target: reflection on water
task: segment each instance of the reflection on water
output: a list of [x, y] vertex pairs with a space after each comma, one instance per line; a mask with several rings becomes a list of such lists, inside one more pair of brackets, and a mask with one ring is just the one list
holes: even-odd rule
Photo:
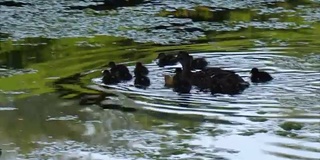
[[[212, 1], [196, 0], [130, 1], [110, 7], [87, 1], [53, 1], [30, 0], [15, 5], [10, 2], [0, 2], [0, 148], [2, 152], [1, 159], [156, 159], [243, 159], [247, 160], [266, 159], [286, 159], [319, 160], [320, 154], [320, 60], [319, 52], [320, 48], [319, 1], [301, 0], [270, 0], [266, 1], [248, 0], [218, 0]], [[275, 80], [264, 84], [253, 84], [241, 94], [232, 96], [199, 92], [194, 88], [190, 94], [177, 94], [170, 89], [164, 87], [163, 73], [173, 74], [174, 68], [181, 65], [159, 68], [152, 60], [157, 52], [174, 51], [179, 49], [192, 50], [194, 56], [207, 58], [211, 65], [237, 71], [245, 80], [249, 81], [249, 72], [252, 67], [258, 67], [271, 73]], [[135, 88], [132, 82], [109, 86], [102, 85], [100, 68], [110, 60], [132, 63], [137, 60], [145, 62], [150, 71], [151, 86], [147, 90]], [[122, 106], [139, 108], [136, 112], [124, 112], [116, 110], [102, 110], [98, 105], [79, 105], [79, 99], [73, 98], [82, 92], [90, 92], [83, 87], [87, 85], [117, 93], [118, 97], [111, 97], [108, 101]], [[72, 83], [54, 88], [52, 82], [59, 77], [64, 77], [74, 75], [73, 79], [62, 79], [61, 83], [68, 82]], [[303, 125], [301, 130], [289, 130], [282, 126], [286, 122]], [[148, 43], [140, 44], [135, 42], [151, 42], [163, 44], [186, 44], [161, 46]], [[96, 10], [85, 9], [69, 6], [82, 6]], [[80, 77], [78, 72], [90, 73]], [[76, 38], [59, 38], [71, 35]], [[134, 40], [130, 40], [119, 37], [128, 37]], [[131, 7], [118, 7], [123, 5]]]
[[[163, 44], [176, 44], [187, 43], [193, 40], [207, 36], [207, 32], [212, 32], [212, 34], [227, 32], [240, 32], [244, 30], [248, 32], [259, 32], [259, 29], [275, 30], [280, 29], [297, 30], [303, 28], [311, 28], [310, 24], [314, 22], [319, 22], [319, 2], [307, 0], [286, 1], [280, 0], [270, 0], [266, 1], [254, 0], [242, 0], [244, 1], [232, 0], [227, 1], [223, 0], [208, 1], [206, 0], [194, 0], [178, 1], [174, 0], [152, 1], [133, 0], [127, 1], [122, 0], [111, 2], [119, 2], [111, 4], [93, 0], [83, 1], [76, 0], [72, 1], [67, 1], [63, 0], [58, 3], [54, 1], [28, 0], [28, 4], [19, 7], [0, 5], [1, 9], [0, 20], [1, 18], [1, 30], [0, 35], [17, 39], [25, 37], [39, 37], [41, 36], [54, 38], [64, 36], [88, 36], [100, 34], [107, 35], [114, 35], [131, 38], [141, 42], [151, 42]], [[131, 6], [127, 7], [114, 8], [118, 6]]]
[[[192, 55], [206, 57], [212, 66], [216, 66], [234, 70], [247, 80], [252, 66], [256, 66], [273, 74], [274, 80], [264, 84], [253, 84], [241, 94], [233, 96], [225, 95], [213, 95], [192, 90], [191, 94], [180, 95], [175, 93], [170, 89], [164, 87], [162, 72], [172, 73], [173, 68], [178, 66], [159, 68], [154, 62], [145, 65], [150, 69], [150, 77], [152, 84], [148, 89], [138, 89], [133, 86], [132, 82], [122, 83], [117, 86], [108, 86], [127, 96], [128, 103], [120, 99], [119, 104], [141, 108], [138, 112], [129, 113], [113, 110], [103, 110], [96, 106], [79, 106], [78, 101], [70, 100], [60, 100], [56, 94], [47, 94], [23, 100], [18, 100], [10, 105], [16, 110], [4, 109], [1, 113], [0, 137], [8, 137], [1, 140], [1, 148], [5, 150], [3, 157], [7, 159], [18, 157], [42, 159], [52, 157], [59, 159], [130, 159], [138, 158], [145, 159], [204, 159], [255, 159], [259, 157], [266, 159], [316, 159], [320, 157], [319, 138], [320, 134], [319, 125], [320, 118], [319, 114], [320, 76], [318, 64], [318, 56], [310, 55], [300, 58], [284, 56], [278, 52], [285, 52], [284, 48], [263, 48], [263, 52], [254, 50], [238, 52], [220, 52], [198, 53]], [[279, 124], [286, 121], [290, 121], [302, 123], [304, 127], [300, 130], [285, 131], [280, 128]], [[91, 79], [94, 83], [101, 85], [101, 77]], [[25, 108], [25, 103], [32, 104]], [[133, 71], [133, 65], [128, 68]]]

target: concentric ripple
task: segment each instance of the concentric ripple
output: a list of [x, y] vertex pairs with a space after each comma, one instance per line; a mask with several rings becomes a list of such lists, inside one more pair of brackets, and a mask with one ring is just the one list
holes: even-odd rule
[[[122, 83], [118, 85], [110, 85], [109, 87], [115, 88], [121, 92], [128, 93], [140, 98], [134, 102], [159, 109], [163, 109], [185, 111], [191, 110], [195, 114], [200, 114], [221, 112], [240, 116], [259, 116], [257, 114], [250, 112], [259, 109], [268, 111], [262, 116], [271, 117], [284, 117], [280, 114], [285, 112], [294, 108], [306, 108], [311, 109], [320, 102], [318, 98], [320, 92], [319, 88], [320, 73], [318, 69], [310, 67], [309, 62], [304, 62], [297, 58], [279, 55], [280, 51], [264, 53], [254, 51], [252, 52], [226, 52], [202, 53], [192, 54], [196, 57], [205, 57], [210, 62], [210, 66], [220, 67], [231, 70], [234, 70], [247, 81], [249, 81], [250, 71], [252, 67], [257, 67], [270, 73], [274, 77], [273, 81], [262, 84], [255, 84], [251, 83], [251, 86], [241, 94], [233, 96], [220, 94], [214, 95], [207, 93], [199, 92], [195, 87], [190, 94], [178, 94], [163, 86], [164, 82], [163, 74], [173, 74], [174, 67], [181, 67], [180, 64], [173, 66], [163, 68], [159, 68], [155, 62], [146, 65], [150, 71], [149, 77], [151, 80], [151, 86], [146, 89], [139, 89], [134, 87], [132, 82]], [[93, 80], [95, 82], [101, 85], [101, 77]], [[134, 67], [130, 65], [129, 69], [133, 71]], [[295, 103], [298, 99], [300, 103]], [[303, 100], [303, 104], [300, 104], [301, 100]], [[278, 115], [273, 115], [274, 111]], [[245, 109], [248, 113], [243, 112]]]
[[[201, 53], [191, 54], [196, 57], [205, 57], [210, 62], [210, 66], [220, 67], [234, 70], [247, 81], [249, 81], [249, 72], [252, 67], [257, 67], [270, 73], [274, 77], [273, 81], [262, 84], [253, 84], [241, 94], [233, 96], [220, 94], [214, 95], [207, 93], [199, 92], [195, 87], [190, 94], [178, 94], [163, 86], [164, 82], [163, 74], [173, 74], [174, 67], [180, 67], [180, 64], [173, 66], [162, 68], [157, 67], [155, 60], [152, 64], [146, 64], [150, 71], [151, 86], [145, 90], [133, 87], [133, 81], [117, 85], [108, 86], [128, 96], [136, 105], [148, 110], [162, 114], [168, 114], [191, 115], [203, 117], [209, 122], [201, 124], [204, 130], [210, 130], [212, 122], [220, 129], [227, 133], [214, 138], [205, 134], [200, 137], [199, 141], [185, 142], [189, 144], [194, 143], [201, 148], [196, 147], [191, 151], [197, 153], [202, 152], [208, 157], [210, 146], [214, 145], [230, 151], [215, 151], [215, 156], [219, 155], [233, 159], [239, 156], [245, 159], [253, 159], [253, 157], [249, 156], [251, 152], [258, 153], [264, 153], [266, 159], [275, 156], [281, 159], [288, 156], [294, 159], [315, 159], [320, 156], [319, 140], [317, 140], [320, 134], [319, 126], [320, 119], [319, 100], [320, 90], [320, 71], [318, 67], [314, 67], [319, 61], [318, 56], [310, 55], [300, 58], [285, 56], [280, 53], [286, 51], [282, 49], [265, 48], [258, 51], [253, 50], [246, 52], [223, 52]], [[297, 139], [275, 136], [283, 134], [278, 124], [285, 121], [291, 121], [304, 124], [304, 128], [300, 131], [295, 131], [291, 134], [297, 134]], [[255, 148], [256, 145], [261, 145], [261, 142], [252, 141], [252, 136], [263, 141], [262, 146]], [[243, 145], [249, 141], [250, 148], [245, 149], [238, 145]], [[92, 79], [97, 84], [101, 85], [101, 78]], [[304, 143], [307, 148], [300, 148], [299, 143]], [[206, 143], [213, 143], [206, 147], [202, 145]], [[131, 66], [128, 68], [132, 71], [135, 68]], [[205, 140], [206, 137], [213, 140]], [[277, 149], [281, 146], [281, 150]], [[192, 134], [195, 136], [199, 134]]]

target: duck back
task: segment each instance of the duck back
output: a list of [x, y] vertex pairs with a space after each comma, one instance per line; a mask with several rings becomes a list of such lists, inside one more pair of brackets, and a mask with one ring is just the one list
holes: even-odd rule
[[149, 71], [148, 71], [147, 67], [143, 66], [145, 65], [139, 64], [141, 65], [136, 65], [135, 69], [134, 70], [134, 75], [146, 75], [144, 76], [148, 75]]
[[224, 94], [228, 94], [232, 95], [241, 93], [242, 91], [248, 87], [249, 87], [249, 83], [245, 81], [237, 74], [219, 74], [212, 77], [212, 84], [213, 84], [210, 89], [212, 94], [219, 93]]
[[112, 75], [114, 75], [118, 78], [117, 79], [124, 81], [128, 81], [132, 79], [132, 75], [130, 73], [128, 68], [124, 65], [120, 65], [122, 64], [118, 65], [117, 65], [111, 68], [110, 70]]
[[134, 82], [134, 85], [139, 88], [144, 88], [150, 86], [151, 82], [150, 84], [150, 80], [147, 76], [141, 75], [136, 75]]

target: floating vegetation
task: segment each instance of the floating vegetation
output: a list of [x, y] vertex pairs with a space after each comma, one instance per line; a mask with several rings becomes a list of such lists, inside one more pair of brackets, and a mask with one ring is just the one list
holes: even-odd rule
[[294, 130], [301, 130], [303, 126], [301, 123], [295, 122], [285, 122], [281, 124], [280, 123], [280, 127], [285, 130], [287, 131]]

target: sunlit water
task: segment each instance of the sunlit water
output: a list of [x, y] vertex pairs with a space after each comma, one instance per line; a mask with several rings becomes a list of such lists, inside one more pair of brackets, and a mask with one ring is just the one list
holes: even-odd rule
[[[243, 42], [252, 41], [256, 49], [243, 49], [237, 52], [213, 52], [192, 54], [196, 57], [206, 57], [211, 65], [234, 70], [249, 82], [249, 72], [252, 67], [258, 67], [270, 73], [274, 77], [273, 81], [263, 84], [253, 84], [241, 94], [232, 96], [199, 92], [194, 88], [190, 94], [180, 95], [165, 87], [163, 74], [173, 74], [174, 68], [181, 65], [162, 68], [158, 67], [155, 62], [146, 65], [150, 71], [151, 86], [145, 90], [135, 88], [132, 81], [110, 86], [117, 92], [123, 93], [126, 97], [109, 101], [128, 107], [139, 107], [138, 112], [129, 113], [113, 110], [103, 110], [96, 106], [79, 106], [77, 101], [63, 100], [53, 93], [14, 101], [14, 95], [27, 94], [28, 91], [0, 92], [0, 117], [6, 121], [0, 122], [0, 147], [2, 151], [1, 159], [232, 159], [257, 160], [290, 159], [313, 160], [320, 159], [320, 57], [318, 48], [311, 34], [300, 38], [300, 42], [291, 41], [290, 36], [287, 40], [269, 39], [259, 39], [259, 37], [243, 37]], [[0, 6], [0, 33], [10, 33], [13, 39], [42, 36], [46, 37], [89, 36], [100, 34], [128, 37], [140, 42], [171, 43], [184, 43], [205, 35], [201, 32], [188, 32], [172, 25], [179, 23], [185, 28], [199, 27], [206, 31], [228, 31], [232, 33], [251, 28], [278, 30], [312, 28], [311, 24], [319, 22], [319, 1], [314, 1], [309, 5], [299, 1], [301, 5], [274, 7], [267, 6], [283, 0], [256, 1], [252, 0], [240, 1], [200, 1], [196, 0], [176, 1], [153, 1], [134, 7], [127, 7], [102, 13], [78, 10], [67, 10], [68, 6], [87, 4], [87, 2], [71, 1], [49, 1], [29, 0], [33, 5], [22, 7], [12, 7]], [[200, 21], [195, 22], [187, 18], [160, 17], [156, 15], [161, 9], [174, 10], [180, 7], [191, 8], [198, 5], [234, 10], [248, 8], [256, 8], [245, 12], [251, 13], [253, 11], [268, 20], [253, 20], [248, 22], [242, 20], [214, 22]], [[38, 71], [31, 69], [12, 70], [0, 68], [1, 78], [23, 74], [31, 74]], [[284, 131], [279, 125], [287, 121], [298, 122], [304, 125], [301, 130]], [[289, 19], [282, 20], [273, 14], [303, 18], [307, 23], [294, 22]], [[285, 56], [285, 55], [302, 51], [309, 48], [304, 57]], [[92, 83], [102, 87], [101, 77], [92, 79]], [[173, 28], [166, 29], [152, 29], [160, 25], [168, 25]], [[270, 45], [283, 47], [266, 47]], [[235, 34], [234, 39], [240, 39]], [[301, 46], [301, 51], [295, 51]], [[131, 72], [134, 66], [130, 66]]]

